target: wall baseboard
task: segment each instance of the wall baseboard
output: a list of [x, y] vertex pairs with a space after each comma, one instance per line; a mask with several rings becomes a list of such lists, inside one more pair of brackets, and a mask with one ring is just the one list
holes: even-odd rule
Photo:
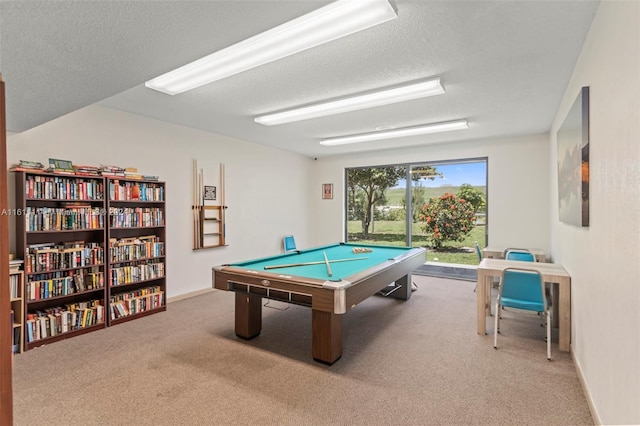
[[590, 411], [595, 425], [603, 425], [603, 424], [599, 416], [590, 392], [588, 387], [581, 367], [573, 351], [571, 351], [571, 355], [576, 371], [578, 377], [586, 399]]
[[167, 303], [170, 303], [190, 298], [205, 294], [211, 292], [215, 290], [214, 288], [207, 288], [205, 289], [198, 290], [191, 292], [182, 294], [168, 298], [167, 299]]

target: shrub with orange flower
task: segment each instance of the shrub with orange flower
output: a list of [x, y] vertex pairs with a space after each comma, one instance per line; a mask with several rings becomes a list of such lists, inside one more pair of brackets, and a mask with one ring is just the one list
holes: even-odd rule
[[431, 199], [420, 209], [419, 220], [424, 222], [421, 226], [422, 230], [429, 236], [435, 248], [439, 249], [445, 241], [462, 241], [470, 232], [475, 226], [475, 210], [472, 204], [462, 198], [450, 193], [445, 193], [440, 197]]

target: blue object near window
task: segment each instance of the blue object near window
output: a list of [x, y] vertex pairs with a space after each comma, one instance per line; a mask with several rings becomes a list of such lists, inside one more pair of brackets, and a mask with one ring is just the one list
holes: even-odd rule
[[523, 251], [515, 250], [509, 250], [506, 254], [505, 259], [508, 260], [525, 261], [530, 262], [535, 262], [535, 256], [531, 253], [527, 251], [521, 250]]
[[285, 252], [297, 250], [295, 240], [293, 235], [286, 235], [288, 236], [284, 236], [283, 240], [284, 250]]

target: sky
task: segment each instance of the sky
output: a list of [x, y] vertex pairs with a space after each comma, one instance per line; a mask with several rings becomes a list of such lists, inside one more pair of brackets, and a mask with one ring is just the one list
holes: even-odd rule
[[[441, 178], [437, 178], [433, 181], [427, 179], [422, 181], [422, 186], [427, 187], [454, 186], [459, 186], [466, 183], [476, 186], [482, 186], [486, 185], [486, 162], [478, 162], [476, 163], [462, 163], [439, 165], [435, 166], [436, 170], [444, 176]], [[403, 180], [395, 187], [405, 187], [405, 181]]]

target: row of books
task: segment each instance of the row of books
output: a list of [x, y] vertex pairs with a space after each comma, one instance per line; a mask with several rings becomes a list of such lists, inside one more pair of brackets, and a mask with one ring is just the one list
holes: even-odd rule
[[109, 250], [111, 263], [134, 261], [164, 256], [164, 242], [144, 241], [137, 240], [137, 242], [129, 243], [124, 243], [120, 240], [110, 241], [110, 246]]
[[79, 200], [102, 200], [104, 197], [104, 185], [102, 180], [93, 180], [89, 179], [51, 176], [27, 175], [25, 185], [25, 194], [27, 198], [38, 199]]
[[[65, 296], [80, 292], [102, 288], [104, 287], [104, 272], [91, 272], [85, 273], [82, 271], [76, 274], [45, 279], [37, 279], [27, 282], [25, 288], [25, 295], [28, 301], [38, 301], [61, 296]], [[61, 273], [51, 273], [55, 275]]]
[[11, 300], [16, 299], [22, 298], [20, 285], [20, 281], [19, 276], [14, 274], [9, 276], [9, 280], [10, 298]]
[[137, 207], [135, 208], [124, 208], [120, 209], [114, 214], [110, 214], [109, 219], [109, 225], [112, 227], [141, 227], [164, 226], [164, 210], [160, 208], [145, 208]]
[[132, 315], [158, 308], [164, 306], [164, 293], [159, 286], [153, 286], [140, 289], [132, 292], [124, 293], [111, 297], [110, 302], [110, 311], [111, 319], [115, 319]]
[[27, 274], [52, 271], [56, 270], [86, 267], [103, 264], [104, 262], [104, 249], [99, 243], [91, 242], [82, 242], [71, 247], [67, 244], [54, 244], [50, 243], [31, 245], [27, 248], [27, 255], [25, 258], [25, 271]]
[[14, 310], [11, 310], [11, 314], [12, 334], [12, 353], [16, 354], [20, 353], [21, 343], [21, 335], [22, 329], [19, 327], [14, 327], [15, 323], [15, 314]]
[[137, 265], [133, 265], [115, 268], [111, 268], [109, 271], [110, 277], [110, 285], [115, 286], [134, 283], [137, 282], [165, 277], [165, 271], [164, 262], [152, 261], [150, 263]]
[[16, 354], [20, 353], [20, 349], [21, 343], [20, 345], [21, 339], [21, 328], [14, 328], [13, 331], [12, 353]]
[[51, 231], [70, 230], [93, 229], [99, 229], [105, 227], [104, 220], [103, 209], [94, 207], [74, 206], [62, 208], [38, 207], [27, 207], [25, 210], [25, 220], [27, 231]]
[[101, 303], [101, 300], [93, 300], [91, 301], [78, 303], [53, 308], [28, 314], [26, 324], [27, 342], [31, 342], [99, 324], [105, 322], [104, 313], [104, 307]]
[[49, 159], [49, 167], [47, 168], [40, 162], [22, 160], [17, 164], [11, 167], [8, 171], [39, 173], [45, 173], [45, 172], [64, 175], [92, 176], [101, 177], [99, 176], [114, 177], [124, 177], [131, 179], [158, 180], [158, 176], [147, 175], [138, 173], [137, 168], [130, 167], [124, 168], [119, 166], [103, 165], [99, 166], [83, 165], [73, 165], [70, 160]]
[[164, 188], [157, 184], [141, 182], [123, 182], [118, 180], [114, 180], [109, 183], [109, 199], [112, 200], [137, 201], [152, 201], [156, 202], [160, 201], [164, 201]]

